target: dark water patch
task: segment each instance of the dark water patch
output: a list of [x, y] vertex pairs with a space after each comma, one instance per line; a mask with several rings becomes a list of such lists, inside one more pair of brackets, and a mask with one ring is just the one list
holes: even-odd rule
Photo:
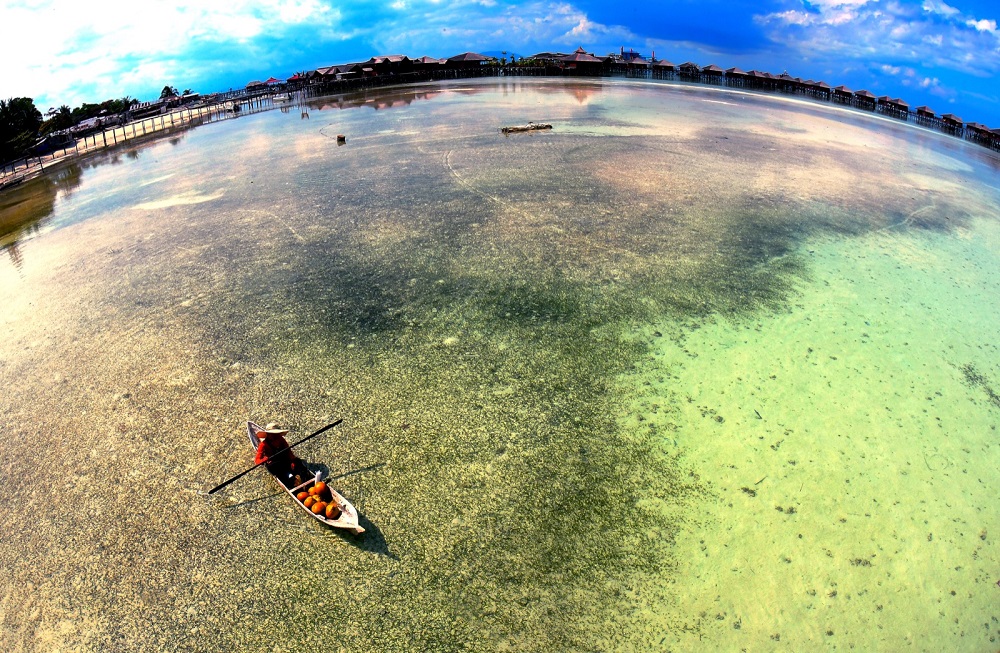
[[[645, 346], [590, 332], [647, 310], [619, 287], [593, 291], [544, 268], [528, 267], [510, 276], [450, 265], [449, 242], [435, 252], [356, 242], [320, 256], [309, 245], [297, 256], [269, 250], [266, 264], [241, 267], [239, 276], [216, 279], [209, 312], [180, 312], [204, 333], [200, 340], [227, 359], [279, 373], [260, 378], [243, 376], [233, 390], [237, 396], [255, 393], [253, 385], [266, 385], [271, 403], [293, 414], [332, 404], [357, 426], [351, 449], [360, 457], [366, 450], [391, 469], [366, 477], [364, 514], [384, 537], [385, 547], [416, 573], [373, 582], [371, 604], [361, 609], [364, 624], [380, 623], [378, 631], [367, 635], [374, 649], [389, 650], [411, 641], [452, 651], [486, 637], [495, 643], [518, 641], [528, 622], [535, 650], [591, 642], [609, 604], [628, 614], [626, 594], [606, 598], [606, 583], [627, 585], [629, 576], [670, 568], [669, 545], [683, 523], [680, 512], [636, 514], [635, 502], [653, 495], [675, 507], [688, 504], [704, 490], [688, 482], [679, 460], [664, 458], [648, 441], [620, 432], [615, 419], [618, 375], [643, 353]], [[246, 312], [249, 292], [260, 292], [262, 313]], [[387, 603], [394, 606], [391, 617], [377, 611]]]

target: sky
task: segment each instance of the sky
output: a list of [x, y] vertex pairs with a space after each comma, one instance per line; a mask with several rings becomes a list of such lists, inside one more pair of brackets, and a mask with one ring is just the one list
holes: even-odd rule
[[0, 0], [0, 51], [7, 66], [0, 80], [0, 98], [31, 97], [44, 114], [49, 108], [128, 96], [144, 100], [156, 99], [164, 85], [206, 93], [245, 86], [251, 79], [286, 78], [297, 72], [389, 54], [446, 57], [467, 51], [532, 53], [544, 51], [570, 52], [579, 47], [598, 55], [630, 49], [678, 64], [687, 61], [794, 75], [904, 99], [912, 107], [927, 105], [938, 114], [953, 113], [964, 119], [1000, 128], [1000, 2], [993, 0], [654, 0], [648, 2], [475, 0], [170, 0], [96, 0]]

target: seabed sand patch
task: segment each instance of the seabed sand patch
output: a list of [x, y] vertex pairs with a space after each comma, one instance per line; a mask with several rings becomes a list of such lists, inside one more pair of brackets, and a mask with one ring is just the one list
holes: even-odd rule
[[[809, 244], [816, 285], [803, 289], [790, 313], [737, 322], [714, 321], [695, 331], [656, 336], [641, 332], [652, 344], [652, 358], [637, 379], [648, 388], [629, 419], [675, 443], [720, 498], [702, 531], [686, 531], [677, 551], [688, 562], [676, 583], [688, 589], [689, 608], [698, 615], [699, 636], [722, 651], [756, 645], [793, 650], [830, 646], [975, 650], [981, 637], [996, 636], [987, 625], [992, 611], [997, 519], [988, 493], [980, 492], [1000, 462], [999, 413], [990, 392], [998, 376], [995, 328], [979, 311], [982, 296], [996, 291], [1000, 283], [990, 252], [948, 236], [878, 234], [851, 241], [823, 240]], [[981, 361], [991, 371], [970, 378], [968, 361]], [[977, 224], [984, 236], [998, 236], [995, 222]], [[662, 387], [683, 387], [682, 395], [660, 391]], [[670, 641], [691, 645], [682, 635]], [[946, 320], [937, 312], [948, 305]]]
[[[996, 441], [981, 436], [996, 415], [986, 387], [1000, 387], [1000, 361], [988, 338], [992, 319], [978, 300], [995, 292], [995, 195], [970, 192], [969, 172], [937, 167], [889, 137], [879, 161], [857, 144], [859, 127], [778, 108], [780, 133], [734, 106], [697, 102], [716, 128], [689, 125], [683, 137], [546, 133], [517, 141], [496, 136], [495, 125], [523, 122], [526, 105], [593, 125], [627, 105], [629, 121], [654, 132], [665, 102], [693, 114], [686, 90], [561, 83], [502, 85], [510, 102], [486, 84], [386, 111], [319, 111], [353, 135], [346, 148], [331, 142], [302, 168], [287, 152], [322, 143], [309, 123], [274, 112], [190, 132], [159, 164], [181, 188], [185, 166], [207, 187], [225, 178], [226, 193], [210, 202], [162, 207], [151, 221], [128, 194], [103, 194], [97, 216], [26, 242], [19, 267], [2, 271], [9, 337], [0, 342], [3, 473], [0, 630], [13, 650], [48, 650], [59, 637], [67, 650], [289, 650], [335, 643], [344, 650], [699, 650], [707, 640], [720, 648], [897, 647], [919, 634], [941, 649], [990, 647], [995, 517], [985, 514], [996, 473]], [[325, 530], [303, 516], [264, 474], [247, 477], [215, 499], [197, 494], [249, 465], [244, 420], [277, 420], [303, 435], [338, 417], [346, 423], [299, 451], [358, 506], [368, 532], [360, 540]], [[936, 621], [887, 594], [896, 587], [917, 601], [947, 614]], [[265, 175], [241, 147], [274, 156]], [[836, 147], [816, 144], [818, 129], [834, 142], [840, 129], [855, 134]], [[920, 173], [920, 192], [895, 169]], [[121, 181], [107, 175], [80, 191]], [[354, 133], [371, 141], [352, 151]]]

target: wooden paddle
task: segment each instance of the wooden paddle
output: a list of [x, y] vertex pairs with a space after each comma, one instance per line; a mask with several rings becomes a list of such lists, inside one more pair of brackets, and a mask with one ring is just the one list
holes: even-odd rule
[[[292, 444], [269, 457], [270, 460], [298, 445], [303, 443], [340, 424], [344, 419], [338, 419], [338, 420], [322, 428], [308, 436]], [[263, 461], [227, 480], [214, 488], [209, 490], [207, 494], [212, 494], [240, 478], [269, 461]]]

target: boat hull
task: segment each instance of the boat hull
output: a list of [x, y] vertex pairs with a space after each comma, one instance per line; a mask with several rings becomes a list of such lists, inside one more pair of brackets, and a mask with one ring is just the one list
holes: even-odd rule
[[[331, 527], [347, 530], [356, 534], [362, 534], [365, 529], [359, 525], [357, 512], [353, 505], [331, 487], [327, 486], [336, 502], [341, 506], [342, 514], [337, 520], [329, 519], [322, 515], [315, 514], [298, 499], [292, 489], [287, 487], [281, 480], [272, 474], [271, 475], [281, 488], [286, 491], [295, 503], [308, 514], [315, 519]], [[254, 451], [256, 451], [260, 441], [260, 434], [264, 429], [255, 423], [247, 421], [247, 426], [249, 441]], [[316, 480], [310, 482], [295, 489], [299, 491], [308, 490]]]

